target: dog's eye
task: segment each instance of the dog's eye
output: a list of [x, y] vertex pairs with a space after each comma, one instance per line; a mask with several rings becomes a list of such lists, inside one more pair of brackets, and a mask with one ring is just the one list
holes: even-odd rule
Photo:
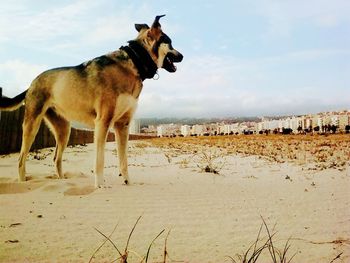
[[159, 42], [171, 45], [171, 39], [165, 34], [164, 33], [161, 37]]
[[172, 50], [173, 50], [172, 43], [171, 39], [166, 35], [164, 34], [160, 40], [161, 40], [160, 43], [167, 44], [169, 49]]

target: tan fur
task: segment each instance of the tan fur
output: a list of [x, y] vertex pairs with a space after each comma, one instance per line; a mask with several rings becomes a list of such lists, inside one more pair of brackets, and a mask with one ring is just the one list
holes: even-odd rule
[[[95, 174], [95, 187], [103, 186], [104, 151], [107, 134], [110, 128], [114, 128], [118, 147], [119, 165], [120, 173], [123, 177], [126, 184], [130, 182], [128, 174], [127, 155], [127, 146], [129, 131], [129, 124], [136, 110], [138, 100], [143, 85], [137, 69], [125, 50], [119, 50], [74, 67], [60, 68], [47, 71], [39, 75], [32, 83], [25, 96], [25, 113], [23, 125], [23, 138], [19, 161], [19, 181], [25, 181], [25, 161], [43, 118], [51, 129], [56, 139], [55, 163], [57, 176], [63, 179], [62, 164], [62, 154], [67, 145], [70, 131], [70, 121], [77, 121], [95, 128], [94, 139], [96, 151]], [[160, 68], [167, 53], [174, 52], [179, 58], [177, 62], [182, 61], [182, 55], [167, 44], [160, 44], [158, 54], [153, 53], [153, 48], [162, 33], [159, 23], [157, 28], [142, 27], [136, 40], [147, 50], [154, 63]], [[0, 109], [5, 110], [17, 107], [21, 102], [18, 98], [13, 104], [9, 103], [6, 107], [2, 107], [0, 102]]]
[[[75, 120], [95, 128], [94, 141], [96, 145], [96, 161], [95, 165], [96, 179], [95, 183], [96, 187], [101, 186], [103, 182], [104, 148], [107, 134], [110, 127], [115, 128], [117, 134], [124, 138], [118, 141], [119, 152], [125, 153], [127, 147], [128, 125], [136, 109], [138, 97], [142, 88], [142, 82], [138, 77], [136, 69], [130, 60], [125, 60], [101, 69], [94, 61], [87, 67], [87, 77], [83, 78], [74, 68], [66, 69], [58, 69], [44, 72], [33, 81], [26, 96], [26, 108], [23, 126], [23, 141], [19, 163], [19, 177], [21, 181], [25, 180], [25, 159], [39, 127], [41, 120], [45, 119], [55, 136], [57, 144], [55, 158], [56, 168], [58, 177], [63, 178], [61, 163], [63, 151], [67, 144], [69, 136], [69, 121]], [[120, 168], [125, 182], [129, 182], [127, 170], [127, 159], [121, 155]], [[108, 55], [112, 60], [121, 55], [126, 56], [122, 50]]]

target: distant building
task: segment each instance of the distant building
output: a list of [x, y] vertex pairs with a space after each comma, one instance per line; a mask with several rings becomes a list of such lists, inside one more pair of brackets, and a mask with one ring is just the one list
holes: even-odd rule
[[268, 122], [267, 127], [268, 125], [267, 129], [272, 131], [276, 129], [279, 129], [279, 124], [280, 124], [279, 120], [272, 120]]
[[215, 123], [210, 123], [212, 124], [208, 124], [206, 125], [206, 129], [205, 133], [209, 133], [207, 134], [213, 135], [217, 134], [217, 124]]
[[350, 115], [340, 115], [338, 116], [338, 120], [339, 130], [341, 131], [345, 131], [345, 127], [348, 125], [350, 125]]
[[153, 136], [156, 136], [157, 134], [157, 127], [154, 125], [149, 125], [146, 127], [142, 127], [141, 129], [141, 133]]
[[309, 117], [305, 119], [305, 124], [303, 128], [306, 129], [312, 129], [313, 127], [313, 122], [311, 117]]
[[140, 120], [138, 119], [134, 119], [130, 122], [129, 127], [129, 133], [132, 134], [139, 134], [140, 132]]
[[[337, 131], [344, 132], [347, 125], [350, 125], [350, 111], [344, 110], [345, 111], [333, 112], [325, 112], [312, 115], [311, 114], [299, 116], [294, 116], [277, 119], [273, 119], [261, 118], [261, 122], [228, 123], [224, 121], [219, 123], [203, 124], [202, 125], [198, 124], [192, 126], [186, 125], [166, 124], [160, 125], [153, 130], [157, 130], [157, 135], [161, 137], [166, 136], [176, 136], [180, 134], [184, 136], [197, 135], [212, 135], [229, 134], [258, 133], [267, 131], [271, 132], [283, 132], [283, 129], [291, 129], [293, 133], [305, 132], [329, 132], [329, 128], [328, 125], [333, 125], [338, 127]], [[146, 130], [150, 133], [151, 128]], [[319, 126], [319, 129], [314, 129]]]
[[216, 128], [217, 134], [224, 134], [225, 132], [225, 125], [223, 124], [217, 124], [217, 130]]
[[203, 135], [205, 129], [203, 125], [199, 125], [197, 124], [192, 126], [191, 134], [194, 135]]
[[318, 116], [317, 119], [317, 126], [321, 128], [320, 129], [324, 126], [324, 122], [322, 117], [320, 116]]
[[337, 115], [332, 115], [334, 116], [330, 116], [330, 125], [333, 125], [339, 127], [339, 116]]
[[186, 136], [184, 137], [189, 136], [191, 135], [191, 127], [188, 125], [182, 125], [181, 128], [181, 135]]
[[224, 134], [230, 134], [238, 132], [239, 133], [240, 131], [238, 123], [234, 123], [236, 124], [225, 124], [223, 128], [224, 128]]
[[162, 137], [165, 136], [166, 130], [165, 131], [165, 126], [161, 125], [157, 126], [157, 135], [158, 137]]
[[158, 137], [162, 137], [175, 136], [180, 135], [181, 131], [181, 125], [170, 123], [172, 124], [162, 124], [157, 126], [157, 135]]

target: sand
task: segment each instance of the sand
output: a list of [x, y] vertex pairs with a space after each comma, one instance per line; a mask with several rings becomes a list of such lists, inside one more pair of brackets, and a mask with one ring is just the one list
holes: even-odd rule
[[[29, 180], [24, 183], [17, 183], [17, 166], [18, 154], [0, 156], [0, 262], [88, 262], [94, 252], [105, 239], [95, 228], [108, 236], [117, 224], [117, 228], [110, 239], [123, 251], [130, 232], [138, 217], [142, 216], [131, 237], [129, 247], [129, 262], [140, 262], [152, 240], [165, 228], [165, 232], [152, 245], [149, 262], [162, 262], [166, 234], [171, 230], [167, 240], [168, 262], [231, 262], [228, 256], [238, 259], [256, 239], [263, 217], [272, 234], [275, 247], [282, 250], [289, 238], [290, 249], [287, 254], [289, 258], [295, 254], [292, 262], [339, 262], [350, 262], [350, 169], [348, 164], [342, 169], [329, 168], [320, 170], [306, 169], [306, 164], [298, 164], [291, 162], [275, 162], [252, 155], [245, 156], [234, 154], [210, 155], [218, 174], [205, 172], [206, 159], [198, 153], [194, 154], [186, 153], [171, 148], [157, 147], [152, 143], [134, 141], [129, 144], [129, 172], [132, 183], [129, 187], [122, 184], [122, 179], [118, 177], [117, 160], [114, 143], [107, 143], [105, 163], [106, 188], [95, 190], [93, 174], [94, 152], [93, 145], [68, 147], [64, 155], [63, 166], [67, 179], [59, 180], [54, 177], [54, 168], [52, 160], [54, 152], [52, 148], [42, 150], [38, 153], [31, 153], [27, 165]], [[95, 255], [91, 262], [110, 262], [117, 259], [120, 255], [108, 241]], [[267, 249], [257, 262], [272, 262]], [[263, 228], [260, 238], [266, 238], [267, 234]]]

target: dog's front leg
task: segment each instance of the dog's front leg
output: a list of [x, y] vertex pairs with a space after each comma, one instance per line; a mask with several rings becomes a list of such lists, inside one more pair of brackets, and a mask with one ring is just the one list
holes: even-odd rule
[[126, 184], [130, 184], [130, 181], [128, 175], [128, 170], [127, 153], [128, 141], [129, 131], [129, 127], [127, 123], [116, 123], [115, 126], [115, 135], [117, 143], [119, 162], [120, 176], [123, 176], [125, 185]]
[[101, 187], [104, 183], [103, 175], [104, 165], [104, 152], [106, 140], [109, 124], [108, 122], [101, 120], [99, 120], [95, 122], [95, 124], [94, 141], [96, 149], [96, 153], [95, 174], [95, 186], [96, 188]]

